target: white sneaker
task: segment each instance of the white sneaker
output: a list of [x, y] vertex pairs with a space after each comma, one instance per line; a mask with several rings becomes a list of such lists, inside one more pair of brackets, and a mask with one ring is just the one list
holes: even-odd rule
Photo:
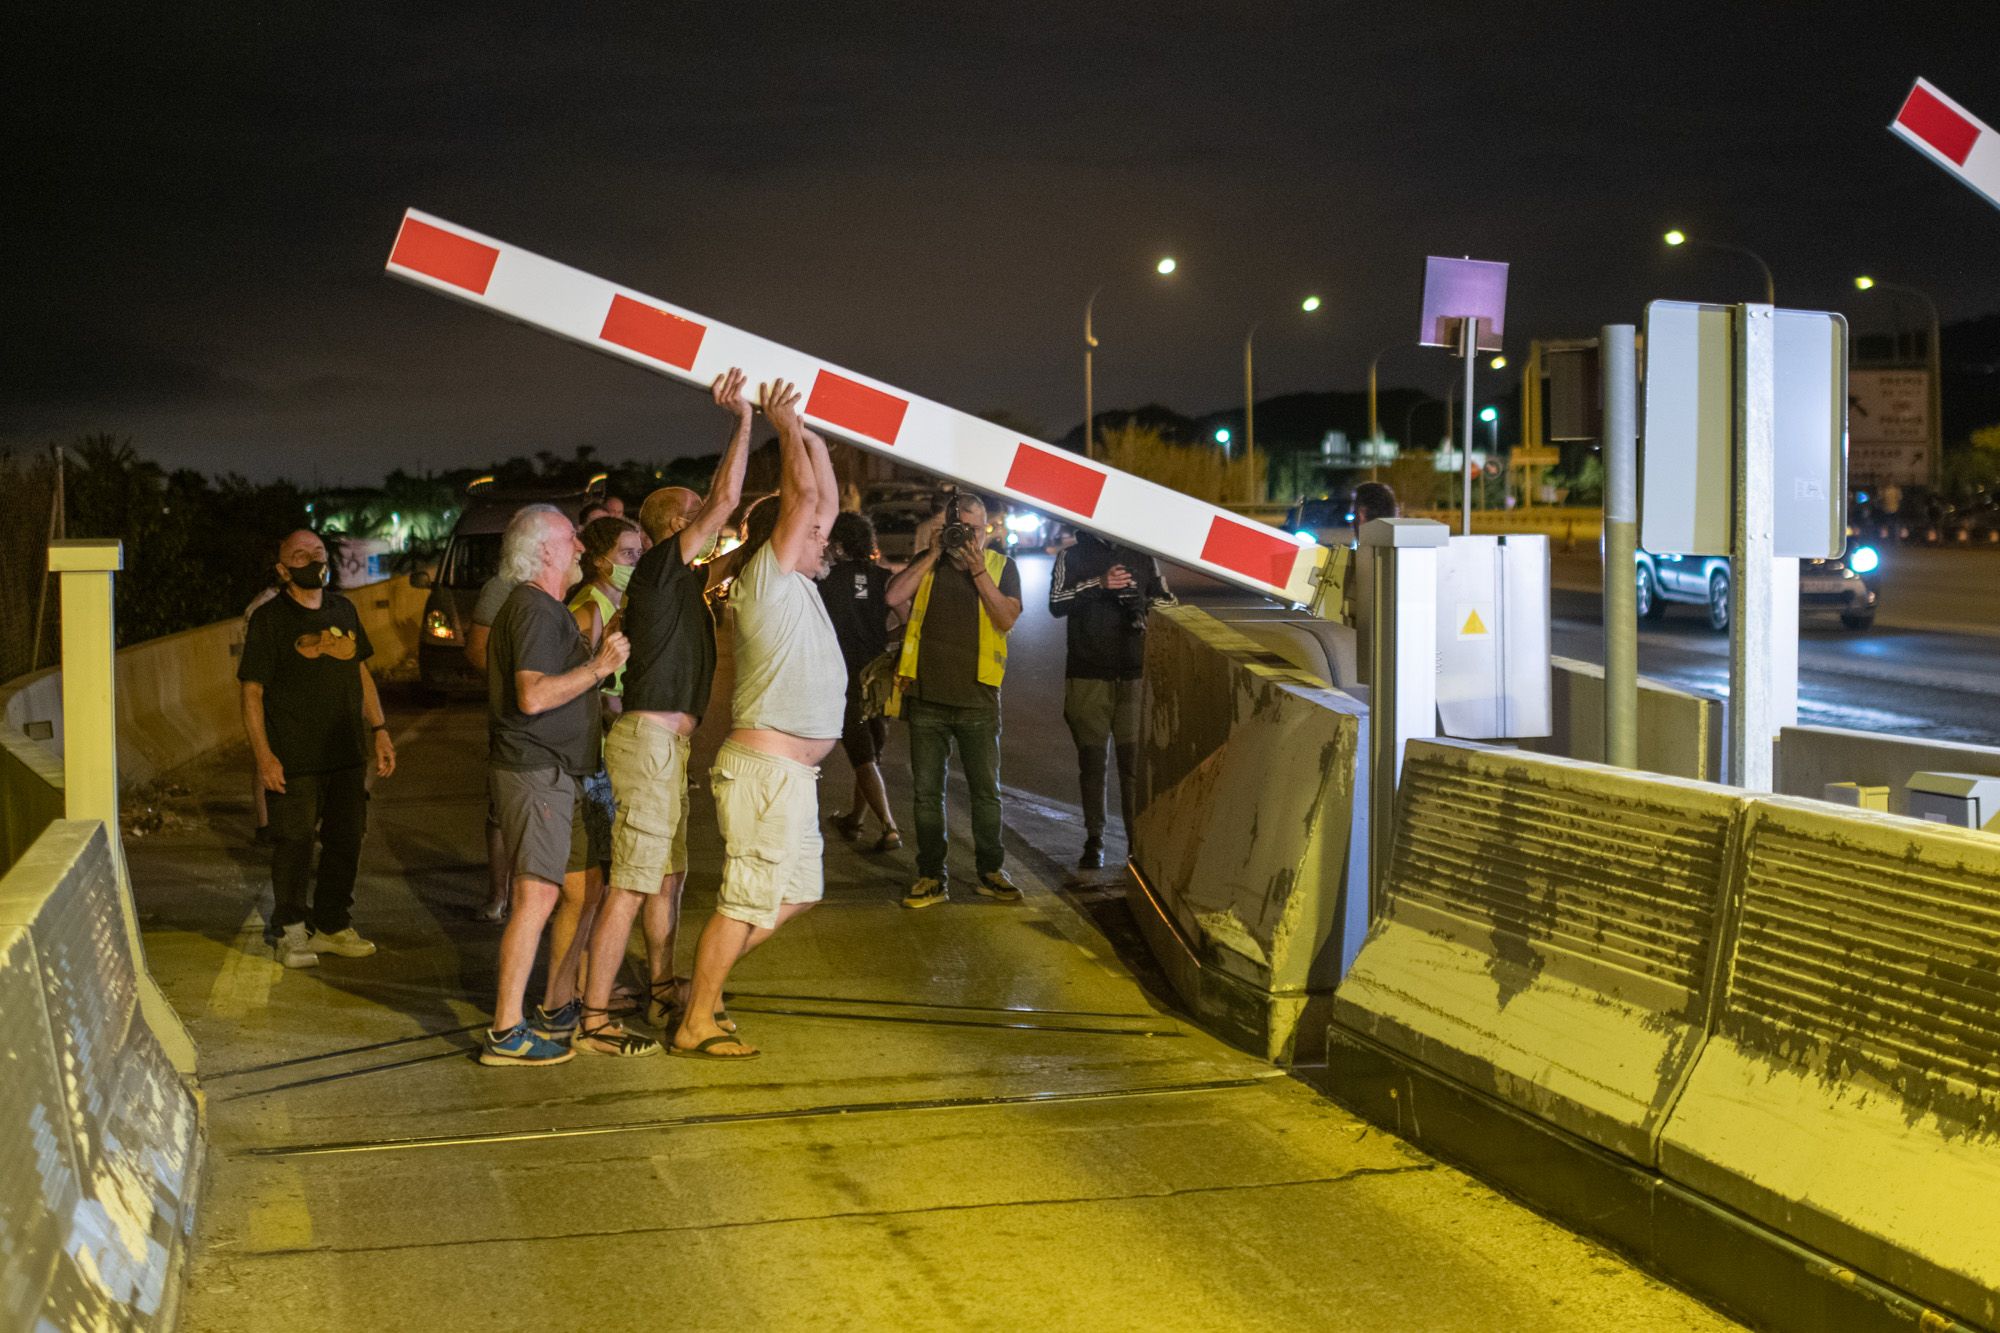
[[304, 968], [317, 966], [319, 959], [304, 923], [293, 923], [285, 928], [274, 945], [274, 957], [286, 968]]
[[343, 957], [356, 958], [369, 956], [376, 952], [376, 945], [360, 936], [352, 926], [331, 934], [314, 931], [310, 938], [309, 947], [317, 953], [332, 953]]

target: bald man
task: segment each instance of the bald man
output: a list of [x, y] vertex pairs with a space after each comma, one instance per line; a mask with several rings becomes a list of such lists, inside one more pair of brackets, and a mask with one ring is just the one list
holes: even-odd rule
[[713, 382], [713, 402], [731, 418], [731, 432], [706, 497], [676, 486], [655, 490], [641, 505], [639, 523], [652, 545], [632, 571], [622, 611], [622, 629], [631, 644], [620, 713], [605, 740], [604, 754], [615, 805], [609, 887], [592, 936], [584, 1019], [575, 1048], [588, 1054], [637, 1055], [654, 1051], [623, 1031], [611, 1011], [610, 988], [625, 959], [634, 917], [639, 914], [646, 943], [651, 996], [646, 1018], [657, 1027], [673, 1021], [684, 986], [675, 981], [674, 954], [686, 860], [687, 772], [692, 736], [709, 700], [716, 660], [715, 631], [705, 600], [705, 571], [695, 563], [711, 545], [739, 503], [754, 415], [743, 371], [733, 368]]
[[[316, 533], [300, 529], [281, 542], [276, 569], [282, 591], [251, 614], [238, 673], [243, 716], [261, 784], [266, 790], [274, 847], [273, 869], [275, 954], [284, 967], [316, 966], [322, 954], [364, 958], [376, 949], [352, 927], [350, 916], [368, 798], [364, 766], [372, 761], [378, 776], [390, 776], [396, 757], [368, 662], [373, 648], [351, 602], [326, 588], [330, 575], [326, 548]], [[320, 846], [317, 886], [310, 886], [315, 836]]]

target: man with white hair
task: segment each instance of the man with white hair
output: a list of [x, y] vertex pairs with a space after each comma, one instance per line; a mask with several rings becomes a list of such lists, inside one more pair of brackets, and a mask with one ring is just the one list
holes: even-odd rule
[[[286, 968], [316, 966], [322, 954], [365, 958], [376, 949], [351, 926], [350, 913], [368, 802], [365, 767], [372, 758], [378, 777], [392, 774], [396, 758], [368, 662], [373, 648], [351, 602], [327, 588], [330, 575], [326, 549], [318, 534], [302, 529], [283, 539], [276, 568], [284, 590], [251, 614], [238, 670], [243, 716], [260, 782], [266, 791], [272, 829], [275, 954]], [[315, 837], [321, 845], [316, 888], [309, 889]]]
[[744, 523], [746, 535], [730, 597], [735, 673], [731, 730], [711, 769], [711, 785], [726, 852], [717, 908], [702, 932], [685, 1012], [671, 1038], [675, 1055], [713, 1059], [749, 1059], [761, 1054], [733, 1030], [722, 1010], [722, 989], [736, 961], [823, 897], [823, 873], [816, 766], [840, 739], [845, 711], [846, 666], [816, 580], [825, 574], [828, 536], [839, 506], [839, 490], [824, 441], [803, 425], [798, 388], [779, 380], [764, 389], [762, 409], [780, 432], [780, 491], [753, 506]]
[[529, 505], [513, 515], [502, 538], [501, 573], [518, 581], [493, 623], [487, 647], [491, 796], [513, 872], [513, 904], [501, 943], [494, 1025], [486, 1034], [479, 1060], [486, 1065], [549, 1065], [573, 1058], [567, 1039], [575, 1027], [575, 1001], [549, 1007], [574, 976], [574, 959], [551, 959], [540, 1029], [523, 1019], [524, 993], [542, 935], [568, 873], [588, 863], [587, 838], [579, 809], [582, 778], [597, 771], [599, 755], [599, 688], [627, 659], [625, 636], [609, 631], [593, 655], [561, 598], [583, 549], [571, 522], [551, 505]]

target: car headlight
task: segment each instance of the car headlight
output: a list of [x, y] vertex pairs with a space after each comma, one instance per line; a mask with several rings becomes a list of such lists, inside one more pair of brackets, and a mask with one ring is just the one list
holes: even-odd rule
[[1880, 554], [1874, 547], [1864, 545], [1856, 548], [1848, 557], [1848, 565], [1856, 574], [1865, 575], [1876, 571], [1880, 565]]
[[1302, 546], [1315, 545], [1318, 539], [1314, 533], [1304, 530], [1297, 530], [1292, 535], [1293, 539]]
[[1027, 535], [1037, 530], [1041, 524], [1037, 515], [1022, 513], [1015, 513], [1007, 515], [1006, 524], [1009, 531], [1017, 535]]
[[446, 612], [441, 609], [433, 608], [426, 613], [424, 624], [425, 635], [431, 639], [446, 642], [455, 641], [458, 636]]

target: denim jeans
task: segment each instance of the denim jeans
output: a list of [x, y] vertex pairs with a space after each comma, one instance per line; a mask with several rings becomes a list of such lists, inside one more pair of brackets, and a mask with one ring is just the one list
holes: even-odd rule
[[998, 707], [953, 707], [907, 698], [902, 712], [908, 727], [914, 794], [914, 819], [918, 877], [944, 879], [947, 853], [945, 790], [950, 749], [955, 742], [970, 791], [976, 870], [981, 876], [1001, 869], [1004, 862], [999, 774], [1001, 718]]

